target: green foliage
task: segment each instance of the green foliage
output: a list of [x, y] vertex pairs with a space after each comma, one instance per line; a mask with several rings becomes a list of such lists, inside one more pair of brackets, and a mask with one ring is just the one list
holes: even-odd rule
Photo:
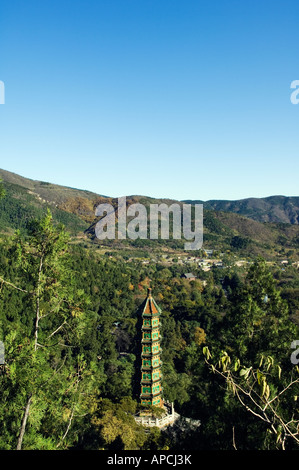
[[52, 217], [49, 211], [44, 219], [31, 223], [28, 237], [24, 240], [17, 234], [14, 244], [16, 260], [20, 278], [18, 291], [22, 281], [27, 283], [21, 290], [25, 294], [27, 315], [24, 321], [6, 322], [6, 328], [3, 333], [6, 347], [5, 365], [2, 376], [2, 383], [6, 393], [1, 396], [0, 410], [0, 420], [8, 431], [3, 435], [7, 448], [48, 449], [60, 445], [60, 440], [64, 441], [63, 428], [67, 428], [66, 410], [72, 415], [80, 406], [80, 389], [84, 378], [90, 377], [91, 368], [85, 372], [86, 364], [83, 356], [77, 355], [73, 349], [79, 344], [86, 323], [84, 310], [88, 302], [83, 293], [74, 288], [71, 271], [67, 259], [67, 248], [68, 236], [62, 227], [55, 228], [52, 223]]
[[1, 199], [5, 196], [5, 192], [2, 181], [0, 178], [0, 199]]
[[234, 398], [250, 413], [260, 421], [263, 439], [260, 445], [264, 449], [291, 449], [299, 445], [299, 415], [296, 404], [299, 387], [299, 366], [290, 374], [282, 369], [272, 356], [261, 356], [260, 362], [257, 368], [242, 365], [239, 357], [233, 361], [226, 351], [222, 351], [217, 364], [213, 363], [213, 357], [206, 346], [203, 351], [205, 359], [213, 374], [218, 374], [226, 381], [228, 393]]
[[[232, 429], [239, 449], [277, 448], [277, 443], [263, 422], [245, 409], [236, 397], [235, 385], [254, 384], [261, 400], [270, 400], [290, 382], [294, 369], [290, 361], [290, 342], [298, 337], [298, 327], [290, 319], [292, 310], [297, 308], [296, 290], [297, 272], [293, 272], [293, 283], [280, 291], [278, 284], [283, 285], [284, 275], [273, 276], [266, 262], [257, 259], [246, 272], [235, 269], [212, 270], [208, 273], [196, 272], [201, 278], [191, 282], [182, 278], [184, 267], [157, 262], [145, 266], [140, 259], [129, 261], [109, 250], [109, 256], [91, 247], [73, 243], [65, 228], [49, 212], [12, 237], [5, 237], [0, 245], [0, 338], [5, 344], [5, 365], [0, 366], [1, 394], [0, 401], [1, 448], [15, 450], [29, 397], [30, 409], [22, 444], [23, 449], [142, 449], [146, 450], [173, 449], [233, 449]], [[202, 425], [193, 427], [186, 421], [182, 429], [161, 431], [156, 428], [147, 433], [134, 420], [139, 401], [139, 336], [138, 309], [146, 294], [150, 278], [153, 296], [162, 309], [162, 350], [164, 399], [174, 403], [176, 411], [185, 417], [200, 421]], [[286, 391], [277, 408], [281, 416], [287, 419], [295, 412], [293, 396]], [[217, 369], [223, 374], [233, 374], [235, 381], [225, 388], [225, 378], [216, 373]], [[211, 359], [218, 357], [211, 370], [205, 363]]]
[[[238, 287], [237, 292], [233, 297], [233, 303], [230, 314], [223, 321], [221, 336], [221, 343], [215, 341], [210, 349], [208, 345], [203, 348], [203, 354], [214, 375], [218, 372], [225, 380], [228, 386], [227, 393], [223, 393], [223, 407], [220, 414], [226, 413], [230, 417], [232, 412], [239, 413], [243, 421], [247, 423], [247, 431], [251, 438], [244, 441], [243, 433], [244, 428], [241, 420], [234, 419], [234, 427], [238, 426], [238, 448], [248, 448], [255, 445], [258, 449], [295, 448], [299, 441], [293, 438], [298, 421], [296, 403], [293, 398], [298, 395], [298, 384], [297, 373], [290, 361], [290, 338], [296, 338], [298, 334], [298, 328], [291, 322], [286, 302], [282, 299], [271, 274], [264, 261], [258, 259], [250, 268], [244, 286]], [[281, 423], [291, 423], [281, 431], [280, 427]], [[242, 416], [249, 411], [250, 416]], [[225, 344], [225, 351], [221, 348]], [[214, 358], [218, 357], [218, 363]]]
[[146, 441], [146, 434], [143, 427], [138, 425], [134, 419], [133, 415], [136, 411], [137, 405], [130, 397], [123, 397], [123, 399], [116, 403], [112, 403], [109, 399], [100, 399], [91, 417], [91, 429], [90, 433], [93, 437], [92, 448], [94, 449], [133, 450], [140, 449]]
[[5, 231], [18, 230], [26, 231], [29, 224], [35, 219], [39, 219], [45, 216], [49, 207], [51, 207], [51, 212], [56, 223], [63, 223], [71, 233], [75, 234], [86, 229], [87, 227], [86, 223], [76, 215], [72, 214], [60, 209], [54, 205], [50, 205], [44, 202], [42, 202], [24, 188], [23, 187], [12, 184], [5, 183], [5, 192], [2, 184], [0, 187], [0, 229]]
[[238, 249], [242, 249], [247, 248], [250, 242], [251, 241], [247, 238], [239, 236], [234, 236], [231, 241], [231, 246], [234, 248]]

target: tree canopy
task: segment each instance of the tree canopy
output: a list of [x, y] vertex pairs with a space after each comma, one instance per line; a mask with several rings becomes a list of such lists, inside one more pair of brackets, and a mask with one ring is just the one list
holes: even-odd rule
[[[297, 283], [282, 290], [279, 278], [262, 259], [255, 260], [246, 272], [211, 270], [204, 278], [191, 281], [183, 278], [179, 263], [167, 268], [161, 263], [145, 265], [139, 260], [117, 259], [85, 248], [83, 244], [74, 243], [64, 226], [55, 224], [49, 211], [30, 224], [25, 232], [17, 232], [14, 237], [3, 237], [0, 246], [0, 340], [5, 344], [5, 363], [0, 366], [1, 393], [0, 398], [0, 449], [84, 449], [201, 450], [297, 448], [298, 402], [298, 367], [291, 362], [291, 342], [298, 338], [298, 326], [292, 319], [297, 303], [290, 289], [297, 289]], [[140, 350], [138, 331], [138, 309], [145, 297], [149, 283], [154, 297], [162, 310], [161, 325], [164, 399], [174, 403], [177, 413], [190, 420], [180, 427], [165, 430], [153, 429], [148, 433], [133, 419], [139, 404], [139, 371], [137, 366]]]

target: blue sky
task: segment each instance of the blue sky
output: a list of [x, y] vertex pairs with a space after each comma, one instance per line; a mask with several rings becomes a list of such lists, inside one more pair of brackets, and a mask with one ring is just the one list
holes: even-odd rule
[[137, 194], [178, 199], [233, 199], [268, 196], [278, 194], [298, 196], [299, 152], [299, 106], [290, 103], [291, 81], [299, 79], [298, 45], [299, 41], [299, 0], [221, 0], [216, 1], [186, 0], [0, 0], [0, 78], [5, 84], [5, 104], [0, 106], [0, 168], [31, 178], [89, 190], [114, 197]]

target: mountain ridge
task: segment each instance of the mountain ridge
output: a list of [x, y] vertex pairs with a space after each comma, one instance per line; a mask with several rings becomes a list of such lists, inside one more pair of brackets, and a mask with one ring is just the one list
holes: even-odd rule
[[193, 200], [185, 200], [184, 202], [192, 204], [199, 203], [203, 203], [205, 208], [220, 211], [232, 212], [243, 215], [254, 220], [262, 222], [267, 222], [299, 224], [299, 196], [292, 196], [274, 195], [261, 198], [250, 197], [238, 200], [210, 200], [205, 202]]
[[[86, 191], [45, 182], [31, 180], [4, 170], [0, 170], [0, 177], [7, 195], [0, 202], [0, 233], [13, 233], [16, 229], [26, 230], [29, 221], [43, 215], [48, 207], [51, 211], [55, 222], [62, 223], [75, 239], [80, 240], [96, 245], [101, 245], [121, 250], [126, 246], [137, 248], [145, 248], [182, 250], [183, 240], [173, 240], [171, 236], [169, 240], [113, 240], [97, 240], [95, 233], [95, 226], [99, 218], [95, 216], [96, 207], [101, 203], [110, 203], [115, 209], [117, 218], [118, 198], [109, 197]], [[291, 250], [295, 260], [299, 251], [299, 223], [291, 224], [281, 220], [277, 222], [262, 222], [233, 211], [223, 210], [217, 210], [223, 207], [219, 202], [216, 210], [203, 201], [204, 209], [203, 225], [204, 231], [204, 247], [221, 251], [237, 251], [240, 255], [265, 257], [282, 256]], [[135, 195], [126, 197], [128, 206], [134, 203], [139, 203], [144, 205], [148, 211], [150, 204], [163, 202], [169, 205], [175, 202], [183, 206], [184, 202], [170, 199], [156, 199], [144, 196]], [[277, 203], [277, 195], [273, 198]], [[191, 201], [195, 203], [200, 201]]]
[[[113, 198], [82, 190], [40, 181], [32, 180], [0, 169], [0, 174], [6, 194], [0, 201], [0, 234], [11, 234], [18, 230], [27, 230], [28, 222], [34, 218], [40, 218], [45, 212], [48, 207], [51, 211], [55, 222], [63, 224], [72, 236], [74, 242], [83, 243], [87, 246], [100, 247], [121, 252], [132, 249], [144, 253], [148, 250], [172, 250], [182, 253], [184, 240], [173, 240], [171, 234], [169, 240], [153, 240], [149, 239], [125, 240], [98, 240], [95, 233], [95, 226], [99, 218], [95, 216], [96, 207], [101, 203], [109, 203], [115, 208], [117, 221], [118, 198]], [[204, 233], [204, 249], [211, 249], [220, 252], [236, 252], [240, 256], [261, 256], [268, 259], [279, 258], [292, 252], [292, 259], [296, 261], [299, 254], [299, 224], [261, 222], [232, 211], [225, 211], [209, 208], [208, 204], [204, 203], [203, 229]], [[183, 206], [184, 202], [170, 199], [156, 199], [144, 196], [126, 196], [128, 206], [134, 203], [144, 204], [148, 213], [150, 204], [163, 202], [168, 204], [177, 203]]]
[[[143, 200], [155, 202], [171, 202], [194, 204], [203, 204], [204, 209], [226, 212], [232, 212], [260, 222], [296, 224], [295, 225], [299, 224], [299, 196], [294, 196], [274, 195], [260, 198], [252, 197], [234, 200], [222, 200], [212, 199], [207, 201], [190, 199], [180, 201], [170, 198], [158, 198], [141, 195], [131, 195], [127, 196], [128, 200], [139, 202]], [[71, 187], [30, 179], [4, 169], [0, 169], [0, 177], [4, 183], [16, 184], [26, 188], [38, 197], [49, 203], [56, 204], [61, 208], [67, 211], [72, 212], [77, 203], [77, 209], [80, 213], [80, 204], [84, 205], [83, 199], [90, 201], [89, 204], [85, 202], [85, 211], [89, 223], [95, 205], [103, 202], [116, 201], [117, 198], [92, 192], [88, 190], [78, 189]]]

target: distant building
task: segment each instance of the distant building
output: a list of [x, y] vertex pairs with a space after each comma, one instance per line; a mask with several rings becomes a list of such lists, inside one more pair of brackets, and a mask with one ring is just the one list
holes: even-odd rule
[[213, 264], [215, 265], [213, 266], [221, 268], [224, 267], [222, 262], [220, 261]]
[[196, 278], [196, 277], [192, 272], [190, 273], [184, 273], [182, 277], [191, 281], [191, 280], [195, 280]]

